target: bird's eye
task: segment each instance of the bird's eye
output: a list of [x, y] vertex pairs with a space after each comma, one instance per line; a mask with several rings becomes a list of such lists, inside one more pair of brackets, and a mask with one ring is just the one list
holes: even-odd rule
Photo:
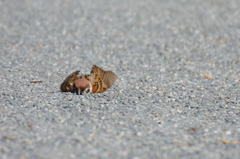
[[86, 93], [89, 93], [90, 89], [88, 88], [87, 87]]

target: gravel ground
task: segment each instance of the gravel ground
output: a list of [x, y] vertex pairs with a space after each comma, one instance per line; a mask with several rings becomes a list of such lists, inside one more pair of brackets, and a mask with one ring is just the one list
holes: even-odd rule
[[[133, 159], [150, 158], [239, 158], [240, 154], [240, 25], [240, 2], [236, 0], [229, 1], [221, 0], [216, 1], [184, 0], [140, 0], [136, 1], [122, 0], [91, 0], [87, 1], [67, 0], [0, 0], [0, 88], [0, 155], [2, 159], [30, 159], [37, 158], [41, 159], [58, 158], [129, 158]], [[119, 77], [112, 87], [102, 94], [89, 94], [82, 96], [60, 92], [59, 86], [65, 77], [73, 71], [80, 69], [82, 73], [89, 73], [93, 63], [104, 69], [109, 69], [115, 72]], [[43, 81], [38, 83], [29, 83], [32, 81]]]

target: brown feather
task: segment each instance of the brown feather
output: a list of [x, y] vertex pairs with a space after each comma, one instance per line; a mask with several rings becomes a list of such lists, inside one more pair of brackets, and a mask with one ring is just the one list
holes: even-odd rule
[[74, 81], [79, 78], [80, 78], [78, 75], [80, 71], [79, 69], [78, 71], [76, 71], [72, 73], [67, 77], [65, 79], [60, 86], [60, 90], [63, 92], [69, 92], [71, 87], [72, 86]]
[[[103, 70], [97, 66], [93, 64], [90, 76], [93, 78], [91, 82], [93, 86], [93, 90], [97, 90], [96, 91], [96, 93], [101, 93], [105, 91], [106, 90], [111, 87], [111, 86], [115, 81], [118, 77], [116, 74], [111, 71], [107, 71]], [[96, 88], [94, 88], [94, 85], [98, 87]], [[97, 85], [96, 83], [97, 80]], [[95, 93], [94, 91], [92, 92]]]
[[110, 88], [113, 83], [115, 82], [118, 77], [116, 74], [111, 71], [105, 71], [102, 78], [103, 79], [103, 83], [108, 87], [106, 88]]
[[[79, 76], [78, 75], [80, 71], [76, 71], [70, 74], [62, 83], [60, 87], [60, 90], [63, 92], [74, 92], [74, 88], [76, 84], [81, 84], [76, 82], [74, 86], [73, 85], [74, 81], [78, 79], [86, 79], [91, 83], [92, 87], [92, 93], [101, 93], [105, 91], [112, 86], [112, 85], [116, 80], [118, 77], [116, 74], [111, 71], [106, 71], [102, 69], [95, 65], [93, 65], [91, 71], [90, 75], [87, 74]], [[78, 82], [80, 82], [79, 80]]]

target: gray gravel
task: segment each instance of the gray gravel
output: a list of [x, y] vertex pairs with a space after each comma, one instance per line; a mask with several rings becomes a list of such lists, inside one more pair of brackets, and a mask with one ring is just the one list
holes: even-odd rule
[[[30, 159], [37, 158], [41, 159], [58, 158], [129, 158], [134, 159], [153, 158], [239, 158], [240, 154], [240, 99], [240, 2], [236, 0], [229, 1], [173, 0], [166, 1], [154, 0], [140, 0], [136, 1], [122, 0], [91, 0], [87, 1], [67, 0], [0, 0], [0, 88], [0, 159]], [[93, 64], [114, 71], [119, 77], [112, 87], [102, 94], [88, 94], [84, 96], [79, 96], [69, 93], [61, 93], [59, 89], [60, 84], [67, 75], [76, 70], [80, 69], [82, 73], [89, 73]], [[30, 83], [30, 81], [42, 81], [42, 83]]]

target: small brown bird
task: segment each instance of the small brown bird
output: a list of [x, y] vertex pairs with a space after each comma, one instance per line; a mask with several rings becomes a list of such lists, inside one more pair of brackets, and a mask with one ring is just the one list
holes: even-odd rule
[[103, 70], [97, 66], [93, 64], [90, 75], [88, 74], [83, 75], [79, 76], [78, 75], [80, 71], [76, 71], [70, 74], [62, 83], [60, 87], [60, 90], [63, 92], [70, 92], [82, 95], [84, 93], [89, 93], [87, 92], [94, 93], [101, 93], [105, 91], [109, 88], [111, 87], [111, 86], [115, 81], [118, 77], [116, 74], [111, 71], [107, 71]]

